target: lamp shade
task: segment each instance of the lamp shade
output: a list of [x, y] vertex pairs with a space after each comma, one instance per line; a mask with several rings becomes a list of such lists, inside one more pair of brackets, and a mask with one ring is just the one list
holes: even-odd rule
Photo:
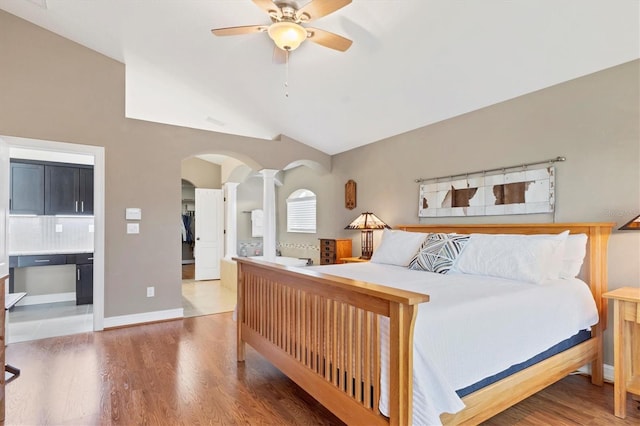
[[344, 229], [370, 230], [379, 229], [383, 229], [385, 228], [390, 229], [392, 228], [385, 223], [374, 214], [370, 212], [363, 212]]
[[361, 230], [361, 250], [362, 254], [359, 258], [364, 259], [370, 259], [373, 253], [373, 230], [386, 228], [390, 229], [390, 227], [371, 212], [362, 213], [353, 221], [347, 226], [346, 225], [345, 229]]
[[619, 230], [635, 230], [640, 231], [640, 215], [639, 215], [635, 217], [635, 218], [628, 222], [626, 224], [619, 228]]
[[300, 25], [293, 22], [281, 21], [282, 22], [277, 22], [270, 25], [267, 31], [270, 37], [280, 49], [288, 51], [294, 51], [307, 37], [307, 31]]

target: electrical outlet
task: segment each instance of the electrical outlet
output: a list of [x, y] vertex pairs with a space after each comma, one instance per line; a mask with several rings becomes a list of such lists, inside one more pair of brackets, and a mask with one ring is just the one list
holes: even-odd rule
[[155, 289], [152, 285], [151, 287], [147, 287], [147, 297], [154, 297], [155, 295]]

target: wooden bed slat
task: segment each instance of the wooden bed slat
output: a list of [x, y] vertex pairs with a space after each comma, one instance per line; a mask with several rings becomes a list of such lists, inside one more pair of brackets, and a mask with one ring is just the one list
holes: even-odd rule
[[371, 313], [367, 312], [364, 312], [364, 328], [363, 335], [364, 345], [363, 376], [364, 376], [363, 383], [363, 403], [366, 409], [372, 407], [371, 398], [372, 374], [371, 370], [372, 366], [371, 357], [372, 346], [371, 335]]
[[[344, 297], [345, 289], [340, 287], [334, 297], [325, 297], [327, 288], [314, 293], [312, 286], [293, 286], [271, 278], [271, 274], [255, 273], [248, 264], [239, 275], [243, 278], [241, 295], [247, 298], [240, 303], [245, 320], [241, 322], [240, 334], [242, 340], [256, 346], [258, 337], [262, 346], [267, 346], [297, 361], [307, 370], [331, 385], [333, 389], [360, 406], [357, 419], [362, 420], [370, 415], [380, 419], [377, 404], [380, 395], [379, 384], [379, 330], [378, 315], [392, 312], [393, 318], [399, 317], [408, 312], [413, 313], [413, 309], [408, 310], [404, 304], [384, 299], [384, 288], [370, 285], [362, 288], [363, 296], [361, 301], [351, 295]], [[410, 401], [406, 391], [394, 392], [390, 404], [398, 414]], [[400, 298], [405, 301], [426, 301], [429, 297], [410, 292], [394, 291], [390, 299]], [[281, 338], [281, 329], [295, 326], [295, 335], [289, 344]], [[407, 334], [407, 327], [413, 327], [414, 317], [403, 321], [398, 333]], [[406, 351], [395, 358], [401, 369], [406, 369]], [[291, 318], [287, 318], [284, 306], [293, 306]], [[283, 294], [290, 294], [292, 300], [281, 302]], [[404, 389], [406, 385], [399, 383], [393, 389]], [[295, 349], [295, 353], [287, 349], [287, 345]], [[351, 416], [359, 410], [349, 410]], [[247, 334], [251, 334], [253, 339], [247, 339]], [[403, 339], [411, 342], [411, 337]], [[405, 377], [407, 372], [399, 375]]]

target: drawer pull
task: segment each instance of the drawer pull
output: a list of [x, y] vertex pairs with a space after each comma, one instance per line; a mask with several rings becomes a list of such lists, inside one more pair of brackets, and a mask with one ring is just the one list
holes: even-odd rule
[[36, 263], [47, 263], [51, 261], [48, 259], [37, 259], [33, 261]]
[[75, 212], [78, 212], [78, 201], [75, 201]]
[[80, 281], [80, 275], [81, 273], [79, 267], [77, 270], [77, 281]]
[[89, 257], [88, 260], [93, 260], [94, 258], [93, 257]]

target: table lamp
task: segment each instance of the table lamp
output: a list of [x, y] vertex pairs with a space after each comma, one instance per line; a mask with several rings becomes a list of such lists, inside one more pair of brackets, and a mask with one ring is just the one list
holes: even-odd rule
[[640, 231], [640, 215], [639, 215], [635, 217], [635, 218], [628, 222], [626, 224], [619, 228], [619, 230], [636, 230]]
[[386, 228], [391, 229], [390, 227], [371, 212], [363, 212], [344, 229], [354, 229], [361, 230], [361, 240], [362, 252], [361, 259], [370, 259], [373, 253], [373, 230], [382, 229]]

